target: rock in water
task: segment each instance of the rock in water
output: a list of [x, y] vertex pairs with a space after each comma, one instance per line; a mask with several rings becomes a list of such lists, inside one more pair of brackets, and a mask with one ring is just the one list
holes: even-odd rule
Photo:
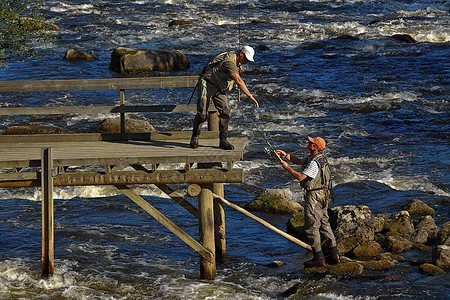
[[184, 70], [189, 68], [190, 63], [186, 55], [178, 51], [168, 50], [142, 50], [118, 47], [114, 50], [111, 55], [110, 69], [120, 73], [151, 71], [171, 71]]

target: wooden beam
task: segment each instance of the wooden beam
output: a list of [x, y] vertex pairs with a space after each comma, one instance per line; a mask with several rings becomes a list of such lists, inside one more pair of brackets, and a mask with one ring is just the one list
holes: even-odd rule
[[[187, 105], [181, 104], [177, 105], [173, 104], [174, 105], [156, 105], [134, 106], [125, 105], [115, 106], [74, 106], [52, 107], [0, 107], [0, 115], [52, 115], [71, 114], [69, 115], [78, 114], [99, 114], [122, 113], [131, 113], [135, 112], [146, 113], [172, 113], [196, 111], [196, 105]], [[216, 112], [214, 106], [209, 108], [209, 112]]]
[[[153, 141], [180, 140], [189, 140], [193, 132], [189, 131], [170, 131], [168, 132], [159, 132], [137, 133], [93, 133], [71, 134], [41, 134], [19, 135], [0, 135], [0, 143], [27, 143], [50, 142], [70, 142], [107, 141], [125, 141], [130, 140]], [[219, 136], [219, 132], [203, 131], [200, 135], [202, 139], [217, 139]]]
[[215, 199], [218, 199], [228, 206], [238, 211], [256, 221], [271, 230], [277, 233], [287, 239], [293, 242], [309, 251], [313, 251], [312, 250], [311, 246], [296, 238], [280, 230], [274, 226], [262, 219], [252, 214], [239, 206], [228, 201], [222, 197], [216, 194], [212, 194]]
[[16, 81], [0, 81], [0, 92], [22, 92], [45, 91], [56, 91], [79, 90], [100, 90], [123, 89], [136, 89], [159, 88], [193, 87], [197, 84], [198, 76], [170, 76], [166, 77], [151, 77], [129, 78], [86, 79], [66, 80], [38, 80]]
[[41, 181], [42, 195], [42, 275], [46, 276], [53, 275], [54, 269], [54, 209], [53, 198], [52, 157], [52, 148], [42, 148], [42, 155], [41, 165], [42, 173]]
[[182, 230], [165, 216], [154, 207], [148, 203], [148, 202], [125, 185], [116, 185], [120, 192], [125, 195], [142, 208], [160, 223], [168, 229], [183, 241], [200, 255], [203, 260], [210, 261], [214, 261], [214, 254]]
[[201, 184], [202, 190], [198, 196], [199, 218], [199, 233], [200, 243], [207, 249], [212, 253], [213, 260], [207, 260], [200, 258], [200, 268], [201, 278], [211, 280], [215, 278], [216, 274], [215, 251], [214, 224], [214, 212], [212, 190], [212, 184]]

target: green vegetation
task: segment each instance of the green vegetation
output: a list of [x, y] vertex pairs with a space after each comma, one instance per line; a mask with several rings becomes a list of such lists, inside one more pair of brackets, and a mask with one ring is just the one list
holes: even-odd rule
[[47, 41], [52, 38], [45, 31], [54, 28], [49, 28], [50, 24], [44, 22], [44, 18], [40, 10], [40, 5], [44, 0], [0, 0], [0, 67], [7, 67], [7, 55], [12, 54], [24, 57], [39, 57], [38, 53], [32, 46], [33, 41]]

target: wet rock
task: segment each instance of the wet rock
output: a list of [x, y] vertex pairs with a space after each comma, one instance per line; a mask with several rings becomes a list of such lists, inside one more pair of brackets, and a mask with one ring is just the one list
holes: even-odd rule
[[[125, 126], [126, 132], [131, 133], [138, 133], [153, 132], [157, 130], [148, 122], [149, 121], [133, 118], [131, 117], [125, 120]], [[95, 125], [92, 131], [100, 133], [120, 133], [120, 119], [112, 118], [108, 118], [99, 123]]]
[[259, 45], [254, 48], [260, 51], [267, 51], [271, 49], [267, 46], [263, 45]]
[[349, 276], [355, 276], [362, 275], [363, 273], [364, 267], [360, 263], [354, 262], [349, 262], [345, 263], [340, 263], [336, 265], [334, 265], [328, 266], [328, 273], [332, 275]]
[[413, 249], [419, 250], [425, 252], [431, 252], [433, 250], [431, 246], [424, 245], [423, 243], [413, 243]]
[[88, 61], [97, 60], [97, 58], [92, 55], [87, 53], [87, 52], [81, 50], [69, 49], [63, 58], [65, 60], [84, 60]]
[[281, 267], [285, 265], [282, 261], [274, 261], [269, 264], [267, 265], [270, 267]]
[[439, 245], [434, 249], [432, 259], [433, 264], [445, 270], [449, 270], [450, 268], [450, 246], [443, 245]]
[[193, 24], [189, 21], [183, 20], [172, 20], [169, 24], [168, 26], [171, 27], [171, 26], [184, 25], [189, 25]]
[[385, 220], [384, 230], [386, 235], [390, 236], [393, 235], [397, 236], [408, 237], [413, 232], [414, 228], [410, 215], [407, 211], [400, 211], [402, 212], [392, 214], [391, 217]]
[[392, 38], [399, 41], [407, 43], [416, 43], [416, 40], [409, 35], [407, 34], [395, 34], [390, 37]]
[[435, 276], [440, 275], [445, 273], [445, 271], [437, 266], [436, 266], [432, 264], [426, 263], [419, 266], [419, 270], [423, 273], [433, 276]]
[[330, 222], [335, 234], [338, 250], [343, 256], [358, 246], [367, 242], [374, 240], [374, 217], [370, 210], [367, 206], [362, 206], [348, 205], [346, 206], [336, 207], [329, 210], [330, 214]]
[[418, 199], [413, 199], [403, 206], [402, 209], [407, 211], [412, 215], [433, 215], [435, 214], [435, 210], [422, 201]]
[[376, 256], [382, 249], [381, 245], [378, 242], [374, 241], [369, 241], [361, 243], [352, 250], [352, 254], [357, 257], [362, 258], [367, 258]]
[[418, 229], [417, 229], [411, 234], [410, 238], [409, 238], [411, 242], [416, 243], [420, 243], [424, 244], [428, 241], [429, 237], [429, 235], [426, 229], [420, 228]]
[[335, 38], [335, 39], [340, 40], [358, 40], [360, 39], [356, 37], [351, 35], [343, 34], [345, 35], [340, 35]]
[[384, 229], [384, 226], [385, 220], [389, 218], [389, 215], [385, 214], [376, 214], [374, 220], [374, 231], [375, 233], [380, 232]]
[[413, 243], [406, 238], [405, 237], [397, 236], [386, 236], [383, 242], [383, 245], [386, 250], [399, 253], [408, 250], [412, 249], [413, 245]]
[[364, 268], [364, 270], [379, 270], [377, 271], [385, 270], [389, 269], [395, 266], [397, 264], [393, 261], [388, 259], [384, 259], [380, 260], [374, 260], [364, 261], [360, 262]]
[[17, 135], [38, 134], [71, 134], [76, 133], [72, 131], [64, 128], [53, 126], [45, 126], [29, 125], [27, 126], [11, 126], [7, 128], [6, 129], [3, 134], [6, 135]]
[[304, 212], [302, 210], [292, 215], [292, 217], [288, 220], [286, 229], [287, 233], [293, 236], [298, 238], [303, 241], [307, 241], [307, 236], [305, 230]]
[[267, 212], [277, 214], [293, 214], [303, 210], [303, 207], [298, 203], [289, 199], [288, 195], [282, 190], [278, 189], [266, 189], [261, 193], [253, 200], [245, 206], [246, 209], [254, 211]]
[[446, 240], [448, 240], [449, 235], [450, 237], [450, 221], [447, 221], [447, 222], [443, 224], [437, 234], [437, 240], [438, 244], [444, 244]]
[[184, 70], [189, 68], [190, 63], [186, 55], [178, 51], [168, 50], [142, 50], [118, 47], [114, 50], [111, 55], [110, 69], [120, 73], [138, 72], [147, 71], [169, 71]]
[[395, 264], [399, 262], [399, 261], [403, 261], [405, 260], [404, 257], [395, 253], [385, 252], [373, 257], [373, 260], [388, 260], [395, 263]]

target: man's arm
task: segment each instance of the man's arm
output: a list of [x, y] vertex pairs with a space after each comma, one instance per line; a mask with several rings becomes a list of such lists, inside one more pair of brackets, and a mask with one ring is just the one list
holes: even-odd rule
[[259, 107], [259, 103], [257, 101], [248, 89], [245, 83], [242, 79], [238, 73], [231, 73], [230, 75], [231, 77], [236, 83], [241, 91], [249, 97], [252, 103], [252, 105], [256, 107], [257, 108]]
[[277, 154], [281, 157], [284, 157], [289, 161], [293, 163], [298, 165], [302, 165], [303, 164], [303, 160], [286, 152], [282, 150], [276, 150]]
[[285, 169], [295, 178], [300, 181], [302, 181], [306, 179], [307, 177], [308, 176], [304, 174], [296, 171], [291, 168], [287, 162], [283, 161], [281, 163], [284, 169]]

